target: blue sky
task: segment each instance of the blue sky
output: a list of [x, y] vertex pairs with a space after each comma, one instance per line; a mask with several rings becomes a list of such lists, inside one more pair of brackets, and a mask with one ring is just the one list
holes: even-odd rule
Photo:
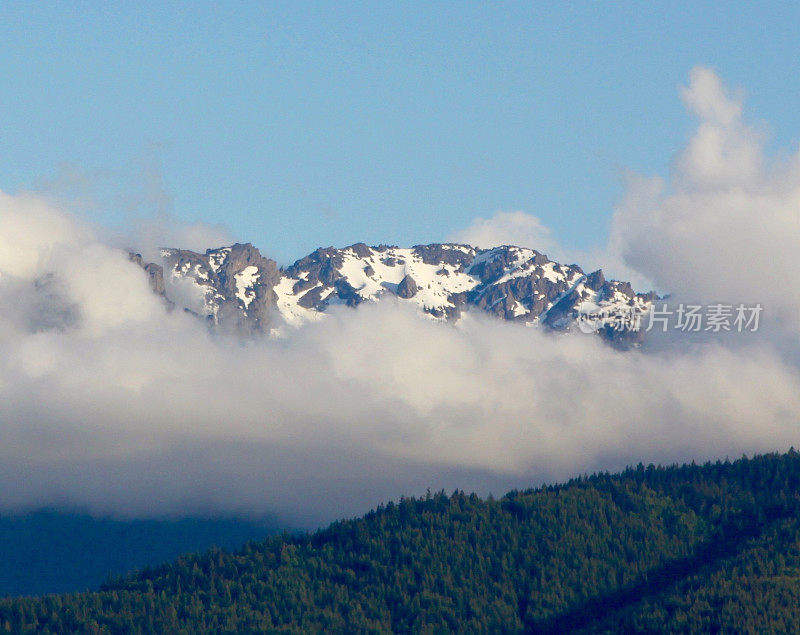
[[622, 194], [622, 171], [667, 174], [672, 157], [691, 134], [693, 124], [677, 94], [695, 64], [712, 66], [728, 84], [745, 88], [747, 117], [767, 122], [775, 147], [794, 149], [800, 136], [797, 113], [800, 100], [798, 3], [646, 3], [166, 3], [4, 3], [0, 23], [0, 189], [11, 193], [30, 188], [74, 199], [84, 214], [107, 225], [163, 208], [182, 220], [226, 224], [237, 239], [252, 242], [284, 264], [318, 247], [356, 242], [410, 244], [444, 240], [480, 216], [518, 209], [541, 217], [561, 242], [579, 250], [604, 244], [613, 206]]

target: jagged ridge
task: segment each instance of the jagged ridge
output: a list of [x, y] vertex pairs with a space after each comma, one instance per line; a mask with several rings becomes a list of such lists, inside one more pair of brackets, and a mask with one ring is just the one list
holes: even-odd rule
[[422, 313], [436, 320], [458, 321], [465, 310], [482, 311], [502, 319], [561, 330], [569, 328], [580, 313], [602, 312], [603, 316], [593, 327], [611, 341], [628, 344], [638, 341], [640, 334], [627, 327], [614, 328], [615, 318], [625, 312], [646, 313], [655, 295], [634, 292], [629, 283], [606, 280], [601, 269], [587, 275], [579, 266], [558, 264], [534, 249], [509, 246], [486, 249], [457, 244], [420, 245], [409, 248], [382, 245], [373, 247], [358, 243], [345, 248], [320, 248], [286, 268], [280, 268], [251, 244], [239, 244], [207, 251], [203, 254], [180, 249], [163, 249], [164, 273], [157, 264], [146, 263], [136, 255], [131, 256], [148, 271], [153, 288], [174, 303], [219, 325], [226, 324], [247, 332], [263, 332], [301, 325], [321, 318], [329, 305], [344, 304], [351, 307], [389, 295], [418, 306]]

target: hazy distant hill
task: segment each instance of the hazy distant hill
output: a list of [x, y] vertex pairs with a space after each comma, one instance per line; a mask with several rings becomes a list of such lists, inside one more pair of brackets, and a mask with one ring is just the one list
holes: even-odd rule
[[0, 629], [34, 632], [232, 632], [276, 631], [299, 632], [639, 632], [800, 632], [800, 454], [792, 453], [697, 466], [632, 468], [618, 475], [599, 474], [552, 487], [513, 493], [497, 500], [459, 493], [407, 499], [381, 507], [362, 518], [340, 522], [308, 536], [281, 536], [250, 544], [236, 553], [215, 550], [110, 583], [100, 592], [0, 602]]
[[0, 596], [67, 592], [94, 589], [110, 577], [166, 562], [184, 553], [202, 551], [214, 546], [231, 549], [239, 547], [249, 540], [259, 539], [277, 532], [270, 524], [232, 519], [127, 520], [93, 517], [83, 514], [52, 510], [42, 510], [21, 515], [0, 515]]

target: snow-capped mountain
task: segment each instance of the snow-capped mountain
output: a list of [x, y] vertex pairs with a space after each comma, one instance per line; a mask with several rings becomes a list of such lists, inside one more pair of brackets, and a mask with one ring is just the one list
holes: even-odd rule
[[628, 317], [648, 312], [655, 295], [635, 293], [628, 282], [606, 281], [601, 270], [586, 275], [577, 265], [561, 265], [532, 249], [509, 246], [486, 249], [457, 244], [431, 244], [405, 248], [381, 245], [374, 248], [361, 243], [344, 248], [321, 248], [283, 269], [250, 244], [237, 244], [200, 253], [178, 249], [165, 249], [160, 253], [164, 264], [146, 263], [136, 254], [131, 257], [147, 270], [152, 288], [173, 304], [197, 314], [218, 325], [230, 325], [240, 330], [265, 332], [298, 326], [323, 318], [328, 307], [339, 303], [352, 307], [389, 296], [416, 306], [425, 317], [444, 321], [458, 321], [465, 311], [481, 311], [503, 319], [560, 330], [569, 328], [578, 317], [594, 316], [583, 323], [615, 343], [630, 344], [640, 337]]

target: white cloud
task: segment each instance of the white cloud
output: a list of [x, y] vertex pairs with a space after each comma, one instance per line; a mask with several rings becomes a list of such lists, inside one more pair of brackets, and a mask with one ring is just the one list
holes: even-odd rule
[[678, 157], [669, 179], [633, 177], [626, 197], [615, 212], [611, 236], [627, 263], [655, 281], [660, 289], [669, 289], [679, 297], [718, 302], [763, 303], [765, 319], [778, 320], [794, 329], [800, 328], [800, 288], [790, 281], [800, 262], [800, 153], [769, 158], [764, 150], [765, 137], [757, 128], [742, 121], [741, 99], [730, 96], [712, 70], [699, 68], [692, 71], [690, 84], [683, 92], [685, 101], [701, 119], [696, 133]]
[[109, 321], [104, 330], [83, 327], [34, 333], [22, 328], [2, 329], [0, 462], [5, 472], [0, 507], [73, 503], [104, 512], [141, 515], [188, 512], [277, 512], [296, 521], [319, 521], [364, 510], [379, 500], [442, 486], [501, 490], [600, 467], [619, 467], [631, 460], [666, 460], [787, 447], [795, 441], [800, 382], [795, 371], [767, 349], [733, 351], [718, 347], [667, 356], [619, 353], [585, 336], [550, 337], [534, 330], [488, 320], [473, 320], [456, 329], [421, 320], [413, 313], [387, 303], [333, 313], [328, 320], [294, 333], [289, 339], [242, 342], [210, 335], [199, 323], [181, 314], [142, 315], [138, 321]]
[[[287, 339], [240, 341], [210, 334], [202, 323], [180, 312], [170, 312], [147, 290], [144, 273], [96, 232], [35, 197], [0, 195], [0, 476], [0, 509], [73, 504], [97, 511], [139, 515], [197, 512], [275, 513], [306, 523], [362, 512], [380, 500], [442, 487], [499, 491], [600, 468], [616, 469], [628, 462], [702, 459], [799, 445], [800, 374], [779, 343], [796, 336], [795, 324], [787, 318], [774, 340], [737, 337], [621, 354], [582, 334], [555, 336], [488, 319], [467, 319], [457, 328], [430, 323], [389, 302], [332, 312], [328, 319], [292, 333]], [[791, 277], [797, 263], [798, 158], [767, 161], [759, 137], [741, 121], [741, 106], [705, 71], [694, 73], [686, 99], [702, 117], [698, 133], [683, 152], [669, 181], [632, 177], [629, 194], [615, 214], [611, 246], [661, 285], [700, 299], [762, 301], [766, 310], [791, 315], [800, 305]], [[476, 222], [460, 239], [466, 242], [527, 244], [547, 253], [550, 236], [537, 220], [515, 212]], [[705, 125], [717, 127], [713, 141], [705, 142]], [[745, 170], [737, 166], [742, 156], [751, 158]]]
[[43, 199], [29, 194], [24, 194], [14, 197], [0, 191], [0, 273], [17, 276], [30, 277], [36, 274], [46, 263], [51, 252], [64, 243], [80, 245], [89, 237], [89, 231], [78, 223], [68, 214], [56, 208]]
[[537, 216], [521, 211], [506, 212], [500, 211], [488, 218], [478, 217], [466, 228], [452, 234], [448, 239], [453, 242], [467, 244], [484, 249], [507, 245], [532, 248], [563, 264], [577, 264], [588, 272], [602, 268], [607, 277], [631, 282], [636, 289], [647, 291], [653, 288], [650, 280], [626, 265], [614, 245], [599, 249], [584, 251], [568, 248], [558, 242], [550, 230]]
[[548, 254], [557, 247], [550, 231], [541, 221], [538, 217], [521, 211], [499, 211], [489, 218], [477, 217], [470, 226], [456, 233], [450, 237], [451, 241], [470, 245], [482, 248], [490, 248], [498, 246], [509, 245], [532, 248], [542, 253]]
[[743, 97], [742, 90], [732, 95], [717, 74], [710, 68], [699, 66], [692, 69], [690, 73], [690, 85], [681, 89], [681, 95], [686, 105], [699, 117], [708, 122], [713, 122], [723, 126], [735, 125], [741, 118], [742, 113]]
[[229, 229], [224, 224], [210, 224], [199, 221], [185, 222], [170, 214], [161, 213], [154, 216], [138, 217], [132, 221], [132, 229], [127, 230], [122, 237], [117, 237], [114, 242], [121, 246], [135, 249], [148, 261], [158, 261], [160, 257], [160, 250], [165, 247], [174, 247], [196, 251], [202, 253], [208, 249], [232, 244], [235, 240]]
[[767, 138], [763, 127], [743, 120], [743, 91], [730, 91], [712, 69], [698, 66], [691, 71], [689, 85], [680, 89], [684, 103], [700, 121], [694, 135], [675, 159], [672, 173], [666, 178], [627, 173], [625, 197], [615, 209], [608, 245], [584, 253], [558, 245], [539, 218], [522, 212], [500, 212], [489, 218], [479, 218], [454, 237], [483, 246], [510, 244], [534, 247], [563, 262], [575, 262], [585, 269], [603, 268], [608, 277], [632, 281], [636, 289], [673, 293], [673, 297], [712, 302], [763, 303], [767, 316], [800, 329], [800, 288], [789, 281], [800, 262], [800, 152], [768, 156], [765, 150]]

